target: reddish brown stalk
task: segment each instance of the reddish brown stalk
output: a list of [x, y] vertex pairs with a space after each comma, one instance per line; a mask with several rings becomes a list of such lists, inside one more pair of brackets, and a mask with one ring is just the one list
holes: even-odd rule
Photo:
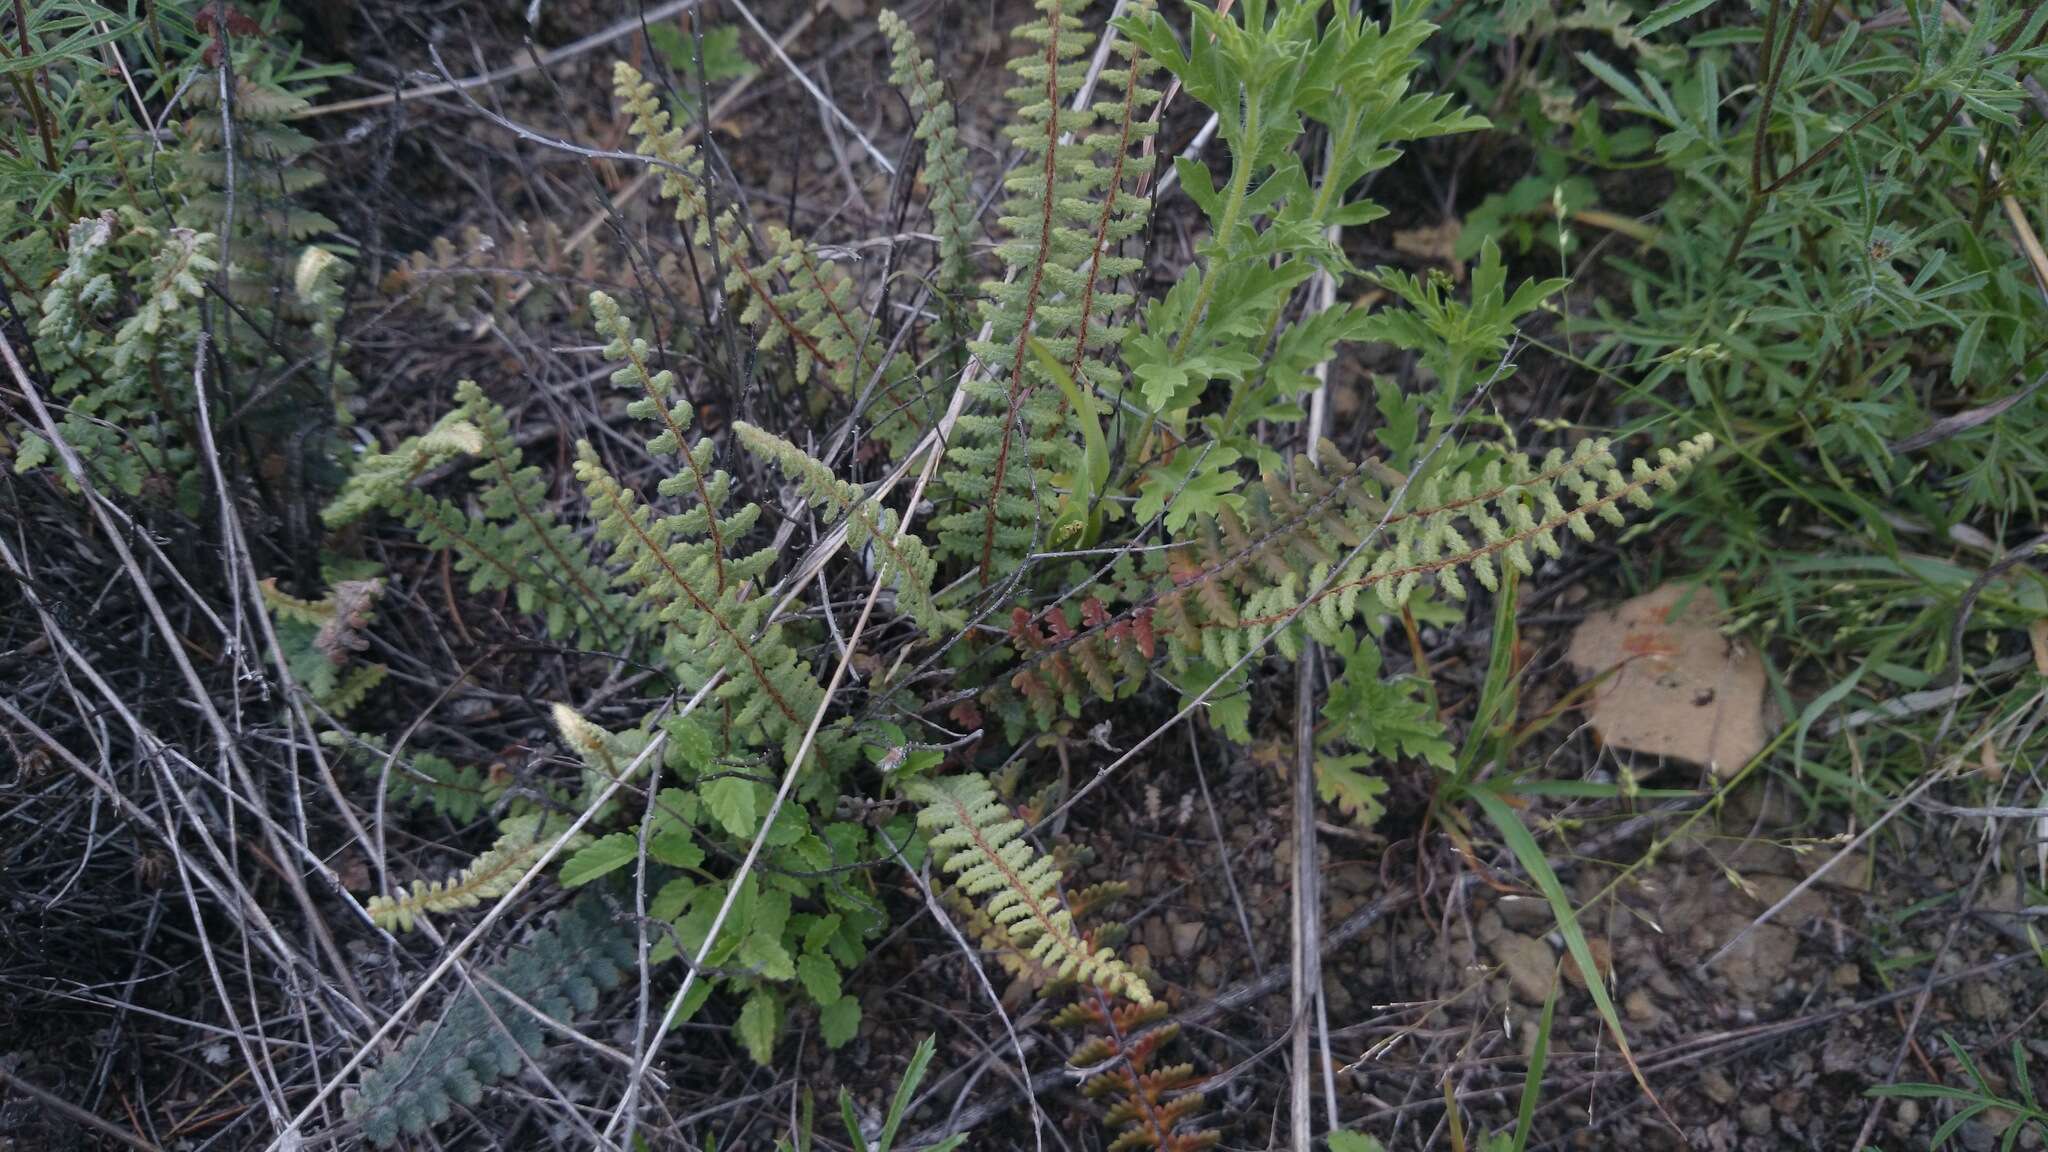
[[1007, 408], [986, 511], [985, 530], [978, 576], [983, 586], [989, 582], [994, 538], [1015, 426], [1023, 399], [1027, 396], [1023, 372], [1053, 234], [1061, 98], [1059, 90], [1059, 37], [1063, 9], [1056, 3], [1048, 10], [1046, 54], [1047, 143], [1042, 176], [1041, 234], [1017, 337], [1010, 376]]
[[1094, 301], [1101, 262], [1108, 246], [1108, 231], [1113, 220], [1128, 159], [1143, 52], [1132, 43], [1125, 84], [1121, 123], [1115, 158], [1092, 246], [1088, 275], [1083, 286], [1078, 337], [1069, 373], [1078, 388], [1090, 387], [1083, 370], [1087, 355]]
[[724, 570], [724, 548], [716, 510], [711, 501], [700, 470], [691, 455], [684, 431], [671, 416], [666, 398], [655, 391], [647, 365], [636, 353], [631, 338], [621, 340], [626, 358], [631, 362], [647, 396], [676, 445], [676, 451], [689, 471], [700, 502], [705, 509], [707, 530], [711, 547], [718, 590], [722, 592], [726, 585]]
[[673, 584], [731, 640], [750, 666], [755, 681], [792, 725], [802, 727], [806, 722], [777, 690], [758, 660], [751, 646], [696, 590], [691, 587], [671, 562], [665, 550], [661, 549], [619, 500], [617, 487], [609, 487], [604, 496], [611, 505], [613, 514], [628, 524], [643, 549], [658, 562]]

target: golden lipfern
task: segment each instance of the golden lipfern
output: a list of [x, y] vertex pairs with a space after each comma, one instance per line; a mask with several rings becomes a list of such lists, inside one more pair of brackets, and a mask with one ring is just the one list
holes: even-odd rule
[[1077, 928], [1060, 890], [1062, 875], [1051, 857], [1037, 854], [1023, 837], [1027, 825], [998, 800], [984, 776], [972, 774], [911, 782], [908, 795], [923, 805], [918, 824], [931, 833], [931, 850], [945, 872], [954, 874], [956, 887], [970, 897], [983, 900], [988, 918], [1030, 957], [1063, 978], [1085, 983], [1143, 1004], [1152, 1000], [1144, 980], [1109, 949], [1093, 947]]

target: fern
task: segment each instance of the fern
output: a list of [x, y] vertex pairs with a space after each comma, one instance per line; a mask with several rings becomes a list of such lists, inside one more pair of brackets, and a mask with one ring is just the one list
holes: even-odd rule
[[1060, 892], [1061, 874], [1051, 857], [1037, 855], [1023, 837], [1026, 825], [999, 802], [984, 776], [971, 774], [910, 782], [907, 794], [922, 805], [918, 824], [932, 833], [929, 847], [945, 872], [956, 874], [955, 886], [969, 897], [986, 898], [986, 914], [1015, 944], [1063, 978], [1087, 983], [1142, 1004], [1152, 1000], [1144, 981], [1108, 948], [1093, 947], [1077, 929]]
[[741, 421], [732, 426], [741, 443], [750, 451], [779, 465], [794, 481], [803, 499], [835, 518], [846, 517], [848, 545], [857, 550], [874, 549], [883, 562], [878, 578], [887, 580], [896, 590], [898, 603], [929, 636], [942, 636], [947, 626], [946, 617], [936, 608], [931, 589], [936, 567], [925, 545], [914, 533], [897, 538], [901, 525], [899, 514], [867, 498], [858, 486], [838, 479], [828, 467], [784, 439]]
[[338, 580], [326, 595], [316, 602], [293, 597], [279, 590], [274, 580], [264, 580], [259, 588], [276, 622], [277, 637], [290, 672], [316, 703], [333, 716], [346, 716], [389, 672], [382, 663], [354, 664], [354, 655], [368, 648], [368, 640], [362, 634], [374, 617], [374, 604], [384, 588], [381, 580]]
[[[1656, 467], [1638, 459], [1633, 477], [1622, 475], [1605, 440], [1583, 440], [1570, 454], [1556, 449], [1539, 465], [1518, 452], [1501, 453], [1479, 468], [1425, 478], [1389, 513], [1386, 493], [1370, 468], [1352, 467], [1324, 446], [1324, 471], [1298, 463], [1299, 493], [1273, 477], [1249, 493], [1244, 514], [1227, 510], [1197, 528], [1192, 548], [1173, 551], [1168, 562], [1172, 587], [1158, 597], [1155, 623], [1177, 661], [1196, 657], [1218, 665], [1233, 664], [1255, 638], [1296, 614], [1309, 634], [1333, 639], [1338, 628], [1361, 611], [1362, 595], [1370, 590], [1384, 609], [1399, 609], [1428, 576], [1454, 597], [1464, 597], [1463, 571], [1490, 590], [1498, 583], [1497, 563], [1510, 564], [1525, 574], [1533, 571], [1531, 549], [1557, 556], [1559, 528], [1591, 539], [1590, 516], [1620, 525], [1622, 503], [1646, 505], [1655, 489], [1672, 487], [1712, 445], [1708, 438], [1661, 451]], [[1293, 653], [1293, 631], [1276, 640], [1283, 655]]]
[[598, 539], [614, 546], [614, 559], [623, 566], [614, 581], [668, 629], [667, 656], [692, 690], [725, 673], [718, 696], [733, 715], [733, 728], [744, 731], [758, 725], [767, 738], [794, 747], [825, 698], [822, 690], [775, 623], [763, 628], [768, 605], [760, 598], [745, 598], [745, 584], [760, 577], [776, 558], [767, 548], [744, 557], [727, 556], [722, 541], [741, 538], [760, 515], [752, 503], [727, 516], [721, 512], [731, 488], [731, 477], [710, 467], [714, 446], [708, 439], [688, 446], [681, 437], [690, 417], [687, 404], [666, 405], [675, 381], [669, 372], [649, 373], [644, 342], [628, 338], [615, 306], [601, 294], [593, 294], [592, 305], [603, 331], [614, 339], [607, 353], [625, 363], [614, 378], [646, 393], [633, 407], [635, 415], [656, 417], [661, 430], [649, 443], [650, 452], [677, 454], [679, 470], [659, 482], [662, 495], [694, 494], [699, 502], [686, 513], [660, 517], [608, 472], [587, 442], [579, 445], [576, 469], [598, 523]]
[[[909, 25], [893, 10], [884, 9], [878, 18], [879, 28], [891, 47], [891, 81], [902, 89], [917, 119], [913, 136], [925, 143], [924, 165], [928, 207], [938, 239], [938, 260], [933, 286], [940, 313], [936, 336], [941, 344], [954, 345], [966, 338], [960, 310], [968, 297], [974, 269], [971, 247], [979, 238], [975, 201], [966, 153], [959, 139], [954, 106], [944, 93], [934, 64], [924, 56]], [[964, 363], [955, 359], [955, 376]]]
[[[471, 592], [511, 591], [520, 610], [540, 615], [550, 636], [596, 648], [618, 648], [639, 628], [588, 556], [588, 548], [555, 516], [541, 470], [525, 463], [504, 410], [486, 397], [472, 380], [457, 385], [458, 407], [424, 435], [407, 441], [390, 453], [365, 456], [323, 516], [330, 526], [345, 526], [378, 507], [392, 510], [431, 548], [453, 553], [457, 569], [469, 575]], [[470, 475], [477, 484], [474, 511], [416, 489], [415, 481], [424, 473], [462, 454], [481, 457]]]
[[1063, 609], [1055, 609], [1039, 619], [1020, 606], [1014, 609], [1008, 635], [1015, 651], [1027, 661], [1009, 680], [1010, 686], [1030, 704], [1039, 727], [1050, 727], [1060, 711], [1079, 718], [1083, 681], [1096, 697], [1108, 701], [1133, 692], [1143, 681], [1158, 647], [1149, 608], [1113, 620], [1102, 599], [1091, 595], [1079, 603], [1079, 623], [1087, 632], [1078, 631]]
[[345, 1110], [371, 1144], [387, 1148], [404, 1136], [417, 1136], [449, 1117], [456, 1106], [475, 1106], [486, 1087], [515, 1074], [542, 1050], [546, 1029], [527, 1006], [562, 1024], [595, 1008], [599, 992], [616, 986], [636, 962], [634, 934], [611, 921], [598, 898], [588, 897], [569, 906], [509, 958], [489, 971], [490, 983], [461, 991], [440, 1020], [409, 1037], [377, 1067], [366, 1073]]
[[[979, 904], [956, 888], [946, 891], [943, 899], [950, 911], [960, 918], [964, 931], [1024, 987], [1039, 995], [1047, 995], [1072, 982], [1043, 960], [1031, 954], [1028, 945], [1020, 945], [1006, 928], [997, 924]], [[1067, 907], [1077, 922], [1086, 921], [1093, 913], [1127, 895], [1130, 887], [1121, 881], [1107, 881], [1067, 895]], [[1094, 923], [1082, 932], [1092, 948], [1118, 947], [1129, 934], [1123, 923]]]
[[1198, 1152], [1216, 1145], [1221, 1133], [1194, 1127], [1191, 1119], [1205, 1107], [1205, 1097], [1195, 1089], [1198, 1079], [1191, 1063], [1156, 1067], [1157, 1052], [1178, 1035], [1178, 1025], [1163, 1022], [1167, 1009], [1163, 1003], [1117, 1005], [1108, 1009], [1097, 999], [1085, 998], [1055, 1015], [1054, 1026], [1090, 1033], [1068, 1058], [1068, 1066], [1081, 1076], [1081, 1092], [1086, 1098], [1108, 1105], [1102, 1123], [1120, 1133], [1109, 1145], [1110, 1152], [1152, 1148], [1161, 1152]]
[[[326, 433], [309, 441], [320, 449], [310, 458], [313, 471], [340, 443], [327, 429], [352, 423], [349, 401], [355, 383], [345, 364], [348, 347], [339, 337], [347, 264], [331, 237], [338, 225], [303, 202], [306, 194], [326, 183], [313, 161], [315, 142], [293, 122], [324, 89], [324, 79], [347, 72], [345, 66], [306, 66], [293, 42], [263, 35], [256, 22], [224, 41], [213, 41], [208, 26], [215, 19], [245, 20], [226, 5], [202, 7], [196, 20], [206, 45], [183, 93], [171, 189], [179, 225], [218, 233], [227, 265], [222, 283], [233, 305], [212, 313], [212, 338], [230, 354], [221, 387], [236, 398], [237, 423], [260, 430], [263, 439], [282, 447], [314, 428]], [[232, 61], [218, 59], [219, 45], [232, 42]]]
[[942, 551], [973, 560], [985, 585], [998, 563], [1012, 568], [1040, 542], [1040, 526], [1056, 521], [1062, 477], [1080, 465], [1079, 453], [1068, 430], [1069, 407], [1049, 367], [1030, 354], [1031, 343], [1038, 340], [1083, 392], [1120, 387], [1123, 373], [1103, 357], [1124, 335], [1116, 316], [1129, 307], [1130, 295], [1113, 290], [1115, 281], [1136, 271], [1141, 262], [1115, 250], [1144, 227], [1150, 201], [1134, 189], [1150, 169], [1151, 157], [1134, 151], [1156, 128], [1142, 113], [1158, 96], [1145, 83], [1145, 55], [1120, 38], [1114, 52], [1120, 63], [1104, 68], [1097, 87], [1104, 99], [1079, 112], [1067, 106], [1084, 79], [1092, 36], [1083, 31], [1077, 8], [1070, 0], [1038, 0], [1042, 17], [1019, 27], [1016, 34], [1036, 50], [1009, 63], [1021, 82], [1008, 93], [1017, 113], [1005, 133], [1025, 155], [1009, 177], [1001, 224], [1010, 236], [996, 250], [1011, 279], [989, 283], [982, 311], [990, 336], [972, 345], [981, 369], [970, 378], [969, 391], [979, 410], [961, 416], [941, 480], [954, 509], [936, 520]]
[[406, 762], [394, 765], [388, 781], [389, 795], [400, 803], [432, 810], [460, 824], [470, 824], [506, 797], [508, 782], [500, 769], [480, 769], [472, 764], [458, 765], [443, 757], [429, 753], [416, 753]]
[[497, 842], [455, 876], [440, 882], [418, 881], [395, 897], [373, 896], [365, 906], [373, 921], [389, 930], [410, 931], [427, 915], [442, 915], [474, 906], [508, 893], [524, 872], [545, 852], [550, 839], [541, 814], [528, 814], [501, 821]]
[[1398, 611], [1428, 578], [1454, 598], [1466, 596], [1465, 575], [1492, 591], [1503, 563], [1525, 574], [1534, 570], [1533, 553], [1556, 556], [1561, 529], [1590, 540], [1593, 519], [1620, 526], [1622, 505], [1648, 506], [1653, 492], [1673, 488], [1713, 446], [1705, 435], [1658, 452], [1655, 466], [1639, 457], [1624, 475], [1605, 440], [1582, 440], [1572, 451], [1554, 450], [1539, 463], [1518, 452], [1485, 450], [1481, 460], [1435, 471], [1412, 486], [1389, 510], [1402, 478], [1373, 459], [1352, 465], [1325, 442], [1316, 460], [1297, 458], [1292, 488], [1275, 472], [1243, 494], [1242, 507], [1193, 518], [1179, 547], [1155, 555], [1143, 576], [1128, 583], [1132, 606], [1115, 614], [1093, 609], [1078, 630], [1054, 612], [1042, 636], [1035, 618], [1014, 621], [1010, 633], [1028, 657], [1009, 682], [1045, 721], [1058, 707], [1078, 716], [1083, 682], [1099, 699], [1115, 698], [1115, 680], [1093, 672], [1077, 680], [1072, 671], [1131, 659], [1113, 639], [1142, 652], [1144, 644], [1163, 643], [1171, 670], [1228, 668], [1282, 623], [1273, 643], [1292, 657], [1303, 635], [1341, 644], [1347, 624], [1374, 606]]
[[631, 66], [621, 61], [614, 66], [614, 95], [640, 153], [661, 165], [661, 195], [675, 204], [675, 216], [694, 244], [726, 270], [725, 292], [734, 299], [742, 322], [755, 329], [761, 350], [790, 349], [799, 385], [818, 372], [832, 389], [849, 398], [881, 365], [870, 326], [854, 303], [854, 286], [810, 245], [777, 225], [767, 228], [764, 257], [754, 257], [735, 209], [716, 210], [704, 183], [703, 164], [694, 147], [686, 145], [653, 87]]
[[[188, 380], [199, 333], [198, 304], [218, 264], [218, 238], [211, 233], [163, 226], [130, 209], [81, 219], [70, 227], [65, 263], [43, 295], [35, 329], [35, 354], [52, 382], [54, 395], [68, 401], [59, 431], [89, 465], [129, 496], [141, 495], [145, 479], [157, 475], [192, 476], [197, 437], [181, 406], [182, 386], [171, 382]], [[19, 472], [47, 464], [51, 448], [38, 431], [28, 430], [14, 468]], [[186, 504], [196, 507], [196, 489], [187, 489]]]

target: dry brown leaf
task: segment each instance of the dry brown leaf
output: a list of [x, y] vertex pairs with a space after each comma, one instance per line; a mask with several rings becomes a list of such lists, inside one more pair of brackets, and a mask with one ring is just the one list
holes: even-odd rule
[[1394, 231], [1392, 238], [1393, 247], [1400, 253], [1433, 261], [1447, 267], [1455, 280], [1463, 281], [1465, 270], [1464, 262], [1456, 257], [1456, 247], [1462, 231], [1462, 222], [1453, 217], [1437, 225]]
[[1612, 748], [1702, 763], [1724, 778], [1733, 775], [1762, 749], [1766, 741], [1765, 702], [1766, 678], [1761, 656], [1745, 642], [1724, 636], [1716, 626], [1712, 593], [1692, 585], [1668, 584], [1608, 611], [1590, 616], [1575, 630], [1567, 657], [1581, 676], [1607, 676], [1592, 696], [1591, 717], [1597, 736]]

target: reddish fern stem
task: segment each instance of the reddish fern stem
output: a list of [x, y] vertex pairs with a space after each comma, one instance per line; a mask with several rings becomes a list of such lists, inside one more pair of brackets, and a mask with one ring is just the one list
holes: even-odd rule
[[1114, 216], [1128, 159], [1143, 52], [1132, 43], [1125, 85], [1120, 132], [1114, 161], [1096, 231], [1081, 302], [1079, 332], [1074, 357], [1068, 372], [1078, 388], [1089, 388], [1083, 369], [1087, 356], [1094, 301], [1101, 263], [1108, 245], [1108, 231]]
[[645, 552], [656, 559], [675, 587], [681, 590], [698, 610], [706, 614], [732, 642], [750, 666], [755, 681], [790, 723], [799, 727], [806, 723], [776, 688], [757, 658], [752, 647], [701, 594], [691, 587], [671, 562], [666, 552], [658, 546], [620, 501], [616, 489], [612, 488], [605, 493], [614, 515], [622, 518], [629, 525]]
[[1041, 209], [1041, 234], [1018, 333], [1009, 382], [1008, 400], [986, 513], [984, 538], [979, 567], [979, 580], [984, 586], [989, 582], [994, 538], [1012, 441], [1022, 402], [1029, 390], [1024, 388], [1024, 365], [1053, 236], [1061, 98], [1059, 90], [1059, 43], [1063, 9], [1057, 2], [1048, 10], [1046, 60], [1047, 137]]
[[671, 416], [666, 398], [655, 391], [647, 365], [636, 353], [631, 338], [621, 339], [627, 359], [631, 362], [647, 396], [676, 445], [676, 452], [689, 470], [700, 501], [705, 509], [707, 527], [714, 563], [715, 578], [720, 592], [725, 588], [724, 549], [716, 509], [712, 504], [700, 470], [693, 459], [683, 430]]

